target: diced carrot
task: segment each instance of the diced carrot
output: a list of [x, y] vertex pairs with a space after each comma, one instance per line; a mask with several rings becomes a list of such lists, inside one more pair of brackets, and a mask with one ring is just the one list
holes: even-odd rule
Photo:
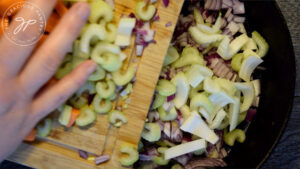
[[52, 32], [52, 31], [58, 23], [60, 19], [59, 15], [57, 13], [53, 12], [49, 18], [46, 25], [46, 32], [50, 32], [48, 33]]
[[58, 0], [58, 1], [55, 7], [56, 11], [61, 18], [66, 12], [67, 14], [68, 9], [65, 5], [62, 0]]
[[[25, 1], [23, 0], [0, 0], [0, 16], [3, 16], [5, 12], [9, 7], [15, 3], [20, 2], [22, 4], [24, 4]], [[12, 14], [13, 15], [19, 10], [14, 10]]]
[[31, 142], [35, 140], [37, 130], [36, 129], [35, 127], [24, 139], [24, 141], [26, 141]]
[[77, 109], [73, 108], [72, 110], [70, 119], [68, 124], [67, 127], [71, 127], [75, 122], [77, 118], [80, 113], [81, 112]]

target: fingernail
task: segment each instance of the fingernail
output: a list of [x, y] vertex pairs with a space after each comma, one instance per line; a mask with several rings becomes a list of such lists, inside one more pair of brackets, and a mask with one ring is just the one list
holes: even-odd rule
[[78, 15], [79, 18], [83, 20], [87, 20], [89, 16], [90, 12], [90, 8], [88, 3], [82, 2], [75, 4], [74, 9]]
[[96, 70], [97, 66], [97, 64], [95, 63], [96, 62], [90, 61], [88, 65], [88, 73], [91, 74]]

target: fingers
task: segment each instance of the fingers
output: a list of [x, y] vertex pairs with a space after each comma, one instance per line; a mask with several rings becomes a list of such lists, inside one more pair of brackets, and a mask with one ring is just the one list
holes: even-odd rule
[[[43, 32], [44, 31], [40, 27], [49, 17], [53, 10], [54, 5], [56, 4], [56, 0], [27, 0], [28, 5], [26, 6], [31, 6], [31, 9], [25, 7], [20, 10], [13, 19], [6, 33], [9, 33], [9, 35], [7, 34], [0, 39], [0, 44], [1, 50], [6, 52], [0, 54], [0, 62], [3, 67], [8, 70], [8, 74], [5, 76], [15, 76], [19, 71], [22, 67], [25, 62], [30, 55], [34, 48], [34, 38], [38, 39]], [[25, 24], [20, 27], [22, 21], [27, 21], [29, 20], [34, 20], [37, 22], [33, 24], [33, 22], [25, 28]], [[41, 15], [41, 19], [39, 19], [39, 15]], [[23, 29], [17, 29], [18, 27]], [[19, 30], [16, 32], [14, 31]]]
[[56, 71], [68, 50], [71, 48], [73, 42], [79, 34], [81, 29], [85, 23], [89, 15], [89, 5], [86, 3], [76, 3], [69, 11], [61, 20], [58, 25], [42, 45], [35, 53], [29, 61], [20, 75], [20, 81], [24, 87], [24, 88], [28, 90], [28, 95], [34, 95], [53, 75]]
[[91, 73], [95, 71], [96, 67], [96, 64], [92, 61], [85, 61], [85, 62], [81, 64], [74, 70], [68, 75], [62, 79], [53, 86], [49, 88], [41, 93], [39, 95], [37, 98], [35, 98], [32, 104], [32, 112], [35, 119], [38, 120], [44, 117], [50, 112], [51, 112], [66, 101], [75, 91], [85, 83]]

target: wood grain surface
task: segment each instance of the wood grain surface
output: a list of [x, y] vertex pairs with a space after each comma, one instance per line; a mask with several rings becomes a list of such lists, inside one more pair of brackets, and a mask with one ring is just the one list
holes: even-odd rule
[[[269, 158], [262, 166], [263, 169], [300, 169], [300, 0], [277, 0], [279, 6], [287, 22], [291, 35], [294, 47], [296, 59], [297, 72], [296, 87], [295, 93], [294, 106], [290, 119], [288, 123], [285, 131], [278, 144], [274, 150], [271, 154]], [[5, 161], [2, 165], [0, 163], [0, 169], [12, 169], [10, 168], [19, 169], [24, 169], [28, 167], [19, 165]], [[23, 149], [28, 148], [26, 145], [23, 145], [19, 148]], [[73, 154], [68, 152], [64, 152], [67, 154]], [[52, 146], [50, 145], [42, 145], [45, 146]], [[43, 168], [41, 166], [36, 168]], [[84, 167], [88, 169], [88, 166]]]

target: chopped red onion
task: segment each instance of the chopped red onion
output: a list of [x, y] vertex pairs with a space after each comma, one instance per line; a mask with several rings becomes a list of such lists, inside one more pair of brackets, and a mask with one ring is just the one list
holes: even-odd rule
[[170, 0], [163, 0], [163, 3], [166, 8], [168, 7]]
[[224, 16], [226, 18], [228, 18], [231, 13], [232, 13], [232, 8], [229, 8]]
[[230, 31], [232, 35], [234, 35], [239, 31], [240, 27], [239, 25], [232, 21], [227, 25], [227, 27]]
[[106, 154], [107, 155], [102, 155], [95, 158], [95, 160], [94, 160], [96, 165], [102, 164], [103, 163], [109, 160], [110, 158], [110, 156]]
[[235, 22], [240, 23], [244, 23], [245, 21], [245, 17], [235, 16], [233, 18], [234, 23]]
[[144, 48], [144, 46], [142, 45], [136, 45], [136, 56], [142, 56]]
[[229, 9], [233, 7], [233, 1], [231, 0], [222, 0], [222, 8], [225, 9], [229, 8]]
[[234, 12], [232, 13], [237, 14], [244, 14], [245, 12], [245, 8], [244, 3], [239, 1], [240, 0], [233, 0], [233, 10]]
[[256, 109], [254, 109], [250, 108], [247, 113], [246, 120], [246, 121], [251, 122], [256, 114], [257, 113]]
[[171, 122], [168, 122], [164, 123], [164, 127], [163, 132], [169, 139], [171, 136], [171, 128], [172, 130], [171, 126]]
[[139, 160], [144, 161], [152, 161], [154, 157], [154, 156], [143, 154], [139, 154]]
[[136, 18], [135, 14], [134, 13], [130, 13], [129, 16], [131, 18]]
[[222, 22], [221, 29], [225, 28], [227, 26], [227, 22], [226, 19], [222, 18]]
[[79, 156], [84, 159], [87, 159], [88, 157], [88, 153], [87, 152], [82, 150], [78, 150]]
[[227, 18], [227, 21], [230, 22], [233, 20], [234, 15], [233, 15], [231, 12]]
[[172, 26], [172, 22], [169, 22], [164, 26], [168, 27]]
[[169, 102], [173, 100], [174, 100], [175, 96], [175, 94], [171, 95], [167, 97], [167, 102]]
[[160, 120], [157, 121], [157, 122], [159, 125], [161, 130], [163, 131], [164, 129], [164, 122], [163, 122]]
[[174, 158], [174, 160], [181, 164], [181, 165], [185, 166], [187, 163], [192, 157], [192, 153], [187, 153], [189, 154], [185, 154]]
[[147, 148], [147, 152], [146, 150], [147, 155], [154, 156], [159, 155], [159, 154], [156, 148], [154, 147], [151, 147]]

